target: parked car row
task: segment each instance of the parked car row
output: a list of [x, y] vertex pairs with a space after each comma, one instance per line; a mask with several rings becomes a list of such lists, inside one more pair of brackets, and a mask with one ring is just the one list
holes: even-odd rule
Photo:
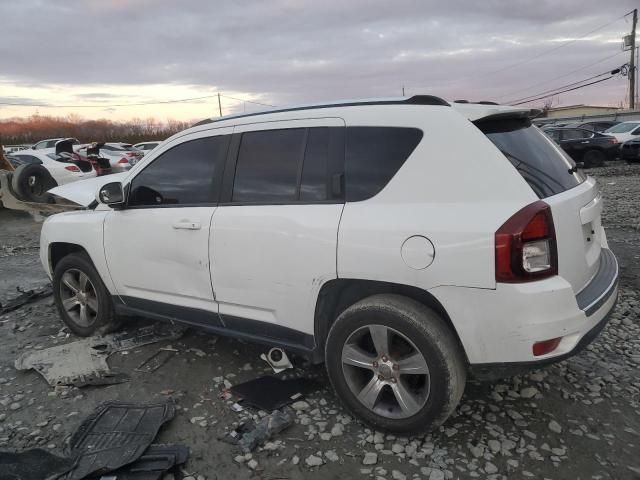
[[[544, 132], [563, 148], [566, 153], [576, 162], [581, 162], [585, 168], [600, 166], [606, 161], [619, 157], [629, 161], [635, 161], [640, 160], [640, 153], [637, 148], [640, 143], [640, 121], [628, 121], [626, 122], [586, 122], [582, 124], [568, 124], [563, 126], [547, 125], [541, 128]], [[602, 132], [595, 129], [614, 123]]]

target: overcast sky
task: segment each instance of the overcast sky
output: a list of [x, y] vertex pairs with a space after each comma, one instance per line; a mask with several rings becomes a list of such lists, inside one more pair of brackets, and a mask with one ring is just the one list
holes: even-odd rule
[[[627, 62], [629, 54], [621, 52], [621, 37], [630, 31], [630, 19], [621, 17], [637, 5], [637, 0], [517, 0], [365, 1], [343, 0], [294, 1], [130, 0], [0, 0], [0, 102], [57, 105], [101, 105], [95, 108], [0, 107], [0, 118], [37, 113], [60, 115], [73, 113], [92, 118], [103, 117], [119, 119], [138, 117], [197, 119], [218, 114], [217, 98], [179, 104], [115, 107], [109, 105], [207, 96], [219, 91], [226, 95], [278, 106], [322, 100], [401, 95], [403, 85], [407, 95], [422, 93], [455, 99], [510, 101], [599, 74]], [[627, 98], [627, 78], [616, 78], [557, 98], [556, 104], [618, 105]], [[224, 113], [263, 108], [223, 97]], [[549, 53], [545, 52], [573, 39], [579, 40]], [[607, 27], [577, 39], [608, 23]]]

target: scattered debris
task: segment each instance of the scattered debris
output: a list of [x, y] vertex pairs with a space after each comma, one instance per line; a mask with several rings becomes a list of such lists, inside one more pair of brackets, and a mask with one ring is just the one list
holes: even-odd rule
[[178, 340], [185, 332], [187, 328], [172, 325], [167, 323], [158, 322], [151, 325], [145, 326], [129, 332], [127, 331], [117, 333], [103, 337], [103, 339], [108, 339], [107, 342], [112, 351], [123, 351], [167, 340], [170, 341]]
[[107, 358], [110, 352], [101, 345], [96, 345], [96, 339], [89, 338], [62, 345], [51, 347], [46, 349], [26, 352], [17, 358], [14, 365], [16, 369], [21, 370], [34, 369], [44, 377], [51, 386], [66, 385], [73, 385], [78, 386], [120, 383], [127, 380], [126, 376], [114, 376], [111, 372], [107, 363]]
[[295, 416], [294, 412], [288, 408], [275, 411], [271, 414], [263, 418], [256, 424], [254, 429], [243, 433], [239, 439], [238, 444], [245, 453], [251, 452], [258, 446], [264, 443], [270, 439], [276, 434], [284, 430], [293, 424]]
[[88, 338], [42, 350], [28, 351], [17, 358], [14, 365], [17, 370], [35, 369], [44, 377], [51, 386], [68, 385], [79, 387], [91, 385], [104, 385], [120, 383], [127, 381], [129, 377], [125, 374], [118, 374], [112, 373], [107, 362], [108, 356], [114, 352], [121, 351], [165, 340], [175, 340], [183, 334], [184, 330], [162, 324], [157, 324], [140, 328], [132, 331], [106, 335], [102, 337]]
[[74, 461], [68, 458], [58, 457], [47, 451], [42, 449], [36, 448], [17, 453], [9, 452], [0, 452], [0, 480], [34, 480], [55, 479], [66, 473], [73, 467]]
[[69, 452], [75, 463], [71, 471], [66, 475], [65, 480], [80, 480], [91, 474], [102, 474], [111, 472], [140, 458], [152, 442], [162, 425], [172, 419], [175, 414], [175, 405], [170, 402], [143, 405], [120, 402], [108, 402], [99, 406], [79, 427], [69, 441]]
[[189, 457], [189, 448], [183, 445], [167, 445], [153, 444], [145, 451], [139, 459], [130, 464], [102, 476], [100, 480], [159, 480], [168, 472], [175, 467], [184, 464]]
[[0, 315], [16, 310], [27, 304], [35, 301], [41, 298], [47, 297], [53, 294], [52, 286], [49, 284], [39, 288], [30, 290], [23, 290], [18, 287], [17, 290], [20, 295], [10, 300], [4, 305], [0, 304]]
[[261, 354], [260, 358], [269, 364], [276, 374], [281, 372], [287, 369], [293, 368], [293, 366], [285, 352], [279, 348], [273, 348], [266, 354]]
[[303, 396], [311, 393], [320, 389], [321, 387], [319, 383], [315, 381], [303, 378], [283, 379], [273, 376], [263, 376], [231, 387], [230, 392], [243, 399], [243, 405], [248, 405], [269, 412], [279, 409], [298, 400]]
[[162, 366], [179, 351], [170, 347], [164, 347], [166, 348], [161, 348], [156, 352], [146, 359], [135, 368], [136, 371], [150, 373], [155, 371]]

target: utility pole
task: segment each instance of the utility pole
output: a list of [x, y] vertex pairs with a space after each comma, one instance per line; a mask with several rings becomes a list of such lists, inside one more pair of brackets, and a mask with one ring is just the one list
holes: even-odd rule
[[629, 84], [630, 92], [629, 98], [630, 104], [630, 109], [635, 109], [636, 106], [635, 101], [636, 93], [635, 91], [636, 87], [635, 83], [636, 75], [636, 70], [635, 53], [636, 49], [635, 45], [636, 33], [637, 16], [638, 12], [637, 8], [633, 10], [633, 15], [631, 37], [630, 60]]
[[404, 98], [405, 94], [405, 89], [403, 85], [402, 87], [402, 95]]
[[219, 112], [219, 116], [222, 117], [222, 113], [221, 100], [220, 92], [218, 92], [217, 97], [218, 95]]

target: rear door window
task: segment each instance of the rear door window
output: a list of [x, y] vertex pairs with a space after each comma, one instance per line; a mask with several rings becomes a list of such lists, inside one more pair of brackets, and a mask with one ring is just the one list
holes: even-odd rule
[[347, 127], [345, 166], [346, 194], [346, 201], [361, 201], [372, 197], [381, 191], [398, 171], [420, 142], [424, 133], [420, 130], [415, 128], [386, 127]]
[[290, 129], [256, 131], [243, 133], [238, 156], [232, 197], [232, 201], [238, 203], [269, 203], [292, 202], [296, 200], [298, 177], [298, 173], [304, 153], [306, 142], [307, 128], [294, 128]]
[[582, 172], [577, 171], [575, 162], [550, 140], [527, 119], [517, 119], [481, 120], [474, 124], [484, 133], [515, 167], [539, 198], [546, 198], [573, 188], [583, 182], [586, 178]]

